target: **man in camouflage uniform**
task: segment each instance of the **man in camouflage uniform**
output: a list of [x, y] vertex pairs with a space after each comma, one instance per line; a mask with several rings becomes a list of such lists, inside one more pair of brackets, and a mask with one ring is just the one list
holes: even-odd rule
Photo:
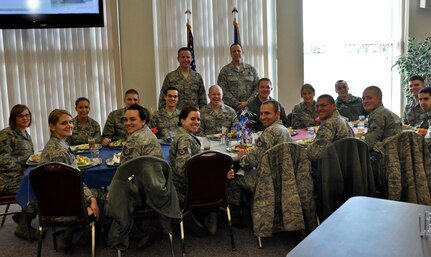
[[177, 133], [178, 127], [178, 118], [181, 110], [176, 109], [179, 97], [179, 93], [176, 87], [171, 86], [166, 89], [164, 93], [164, 97], [166, 105], [164, 108], [160, 109], [151, 117], [150, 126], [152, 128], [157, 128], [157, 137], [166, 141], [169, 141], [166, 139], [172, 140], [171, 136], [173, 137]]
[[401, 119], [395, 114], [391, 111], [385, 108], [382, 103], [382, 93], [379, 87], [373, 86], [369, 86], [364, 90], [362, 99], [364, 108], [369, 114], [368, 119], [368, 130], [366, 134], [364, 139], [368, 146], [368, 150], [372, 150], [374, 146], [377, 142], [382, 141], [386, 138], [393, 136], [401, 132]]
[[164, 93], [169, 86], [175, 86], [178, 90], [180, 97], [178, 102], [177, 107], [181, 111], [183, 107], [190, 106], [200, 108], [207, 104], [206, 94], [204, 85], [203, 80], [200, 74], [196, 72], [191, 69], [192, 56], [191, 52], [192, 50], [188, 48], [180, 48], [178, 51], [178, 55], [177, 59], [180, 65], [176, 70], [171, 72], [167, 74], [165, 78], [160, 92], [158, 109], [161, 109], [165, 107], [166, 101], [165, 103]]
[[419, 91], [426, 87], [423, 77], [416, 75], [409, 78], [409, 87], [412, 98], [408, 102], [405, 107], [403, 117], [403, 123], [408, 124], [413, 127], [424, 128], [428, 128], [427, 114], [420, 106], [418, 98]]
[[336, 106], [338, 111], [340, 115], [347, 118], [351, 121], [358, 120], [360, 116], [365, 116], [366, 114], [365, 110], [363, 109], [362, 100], [360, 97], [352, 96], [354, 95], [349, 94], [349, 88], [347, 82], [343, 80], [338, 80], [335, 84], [335, 90], [338, 95], [337, 99], [335, 101]]
[[431, 87], [426, 87], [422, 89], [421, 89], [419, 93], [419, 101], [421, 108], [425, 111], [427, 119], [428, 125], [430, 128], [431, 126]]
[[261, 135], [256, 141], [254, 149], [250, 151], [241, 151], [237, 154], [240, 159], [240, 165], [243, 170], [244, 168], [244, 175], [236, 174], [234, 178], [229, 185], [228, 189], [229, 199], [229, 203], [232, 207], [232, 221], [236, 226], [241, 226], [239, 219], [240, 211], [240, 203], [242, 188], [253, 192], [255, 188], [257, 174], [256, 169], [260, 162], [265, 152], [270, 148], [278, 144], [285, 142], [291, 142], [293, 141], [286, 127], [283, 126], [280, 121], [280, 108], [278, 102], [273, 100], [263, 102], [260, 108], [260, 118], [263, 124], [266, 128]]
[[337, 107], [334, 100], [332, 96], [324, 94], [318, 97], [316, 107], [318, 116], [321, 120], [321, 124], [318, 130], [315, 138], [312, 144], [307, 147], [307, 155], [311, 161], [317, 161], [323, 152], [329, 144], [340, 139], [347, 137], [354, 137], [354, 133], [347, 121], [342, 118], [337, 110]]
[[128, 89], [125, 94], [124, 101], [125, 107], [111, 112], [108, 116], [105, 125], [103, 129], [102, 138], [102, 145], [105, 146], [109, 145], [110, 142], [116, 141], [120, 139], [125, 140], [127, 139], [127, 133], [122, 120], [126, 109], [133, 104], [139, 104], [139, 93], [133, 89]]
[[248, 105], [248, 103], [255, 94], [255, 89], [258, 83], [259, 78], [254, 67], [243, 62], [243, 58], [244, 52], [241, 45], [237, 43], [231, 44], [230, 50], [232, 62], [222, 68], [219, 74], [217, 83], [222, 89], [224, 93], [224, 103], [232, 107], [238, 112], [240, 111]]
[[[272, 89], [272, 84], [270, 79], [266, 78], [263, 78], [259, 80], [257, 88], [258, 95], [252, 98], [247, 107], [248, 111], [249, 111], [253, 114], [250, 118], [251, 121], [253, 121], [253, 131], [263, 131], [265, 128], [262, 123], [260, 119], [260, 107], [263, 102], [270, 100], [275, 100], [270, 96]], [[289, 127], [290, 125], [287, 119], [286, 113], [283, 105], [278, 102], [280, 106], [280, 119], [285, 127]]]
[[201, 136], [213, 134], [222, 133], [222, 127], [226, 128], [227, 132], [236, 132], [238, 123], [238, 119], [236, 113], [234, 109], [228, 106], [223, 103], [223, 92], [220, 86], [214, 85], [209, 88], [209, 93], [210, 103], [200, 109], [201, 118], [200, 122], [200, 126], [197, 134]]

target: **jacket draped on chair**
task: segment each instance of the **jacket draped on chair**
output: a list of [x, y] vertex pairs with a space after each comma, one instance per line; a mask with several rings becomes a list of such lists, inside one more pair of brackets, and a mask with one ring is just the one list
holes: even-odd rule
[[266, 237], [271, 236], [273, 232], [302, 230], [305, 229], [311, 231], [316, 227], [315, 210], [315, 204], [313, 196], [313, 182], [311, 174], [311, 165], [306, 153], [305, 148], [293, 143], [282, 143], [267, 150], [263, 156], [257, 171], [257, 179], [252, 211], [254, 231], [255, 235], [259, 237]]

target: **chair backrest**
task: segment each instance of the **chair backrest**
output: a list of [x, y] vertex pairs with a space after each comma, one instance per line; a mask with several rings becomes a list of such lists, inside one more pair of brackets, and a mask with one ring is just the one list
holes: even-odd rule
[[67, 216], [73, 216], [83, 218], [88, 222], [87, 211], [84, 199], [82, 176], [80, 171], [64, 163], [46, 163], [32, 170], [29, 175], [31, 185], [35, 194], [39, 211], [39, 215], [42, 217]]
[[190, 158], [186, 163], [185, 178], [186, 176], [186, 185], [185, 208], [190, 205], [197, 204], [203, 204], [207, 202], [212, 202], [221, 201], [226, 199], [226, 194], [227, 172], [231, 169], [232, 159], [229, 155], [216, 151], [205, 151], [207, 152], [202, 152]]

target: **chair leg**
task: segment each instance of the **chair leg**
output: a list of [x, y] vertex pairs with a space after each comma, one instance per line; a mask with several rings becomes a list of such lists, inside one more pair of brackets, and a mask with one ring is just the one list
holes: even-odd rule
[[184, 222], [183, 217], [182, 215], [180, 225], [181, 239], [182, 255], [183, 257], [185, 256], [185, 252], [184, 237]]
[[257, 237], [258, 244], [258, 248], [261, 249], [263, 248], [262, 240], [261, 237]]
[[169, 232], [168, 237], [169, 237], [171, 252], [171, 256], [174, 257], [175, 257], [174, 249], [173, 240], [173, 236], [172, 232]]
[[39, 234], [38, 245], [38, 249], [37, 256], [40, 257], [41, 257], [42, 240], [42, 234], [43, 230], [41, 226], [39, 226]]
[[228, 205], [226, 208], [226, 211], [228, 220], [230, 236], [231, 239], [232, 251], [235, 251], [236, 249], [234, 239], [232, 228], [231, 220], [230, 209]]
[[[8, 215], [4, 215], [2, 218], [1, 226], [3, 226], [5, 222], [6, 216]], [[10, 206], [9, 202], [6, 206], [5, 213], [4, 211], [5, 214], [9, 212], [8, 211]]]
[[55, 227], [52, 228], [53, 232], [52, 230], [53, 244], [54, 248], [57, 253], [58, 251], [57, 243], [57, 239], [56, 235], [57, 235]]
[[121, 250], [117, 250], [117, 256], [120, 257], [121, 257]]
[[92, 243], [92, 257], [95, 257], [95, 242], [96, 244], [95, 239], [95, 222], [93, 222], [91, 223], [91, 227]]

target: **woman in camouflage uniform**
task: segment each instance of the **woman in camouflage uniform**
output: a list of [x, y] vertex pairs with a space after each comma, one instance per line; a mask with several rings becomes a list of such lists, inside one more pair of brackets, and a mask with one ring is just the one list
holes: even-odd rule
[[74, 127], [72, 135], [65, 140], [71, 145], [87, 144], [89, 138], [94, 138], [97, 144], [101, 143], [101, 131], [99, 123], [93, 119], [89, 117], [90, 107], [90, 102], [86, 97], [81, 97], [76, 100], [75, 105], [75, 109], [77, 113], [76, 117], [72, 119], [73, 125]]
[[317, 121], [314, 120], [317, 118], [316, 107], [316, 102], [314, 99], [315, 95], [315, 91], [313, 87], [309, 84], [304, 84], [301, 88], [301, 96], [304, 101], [294, 106], [292, 113], [292, 128], [304, 128], [312, 126], [316, 126], [319, 125]]

